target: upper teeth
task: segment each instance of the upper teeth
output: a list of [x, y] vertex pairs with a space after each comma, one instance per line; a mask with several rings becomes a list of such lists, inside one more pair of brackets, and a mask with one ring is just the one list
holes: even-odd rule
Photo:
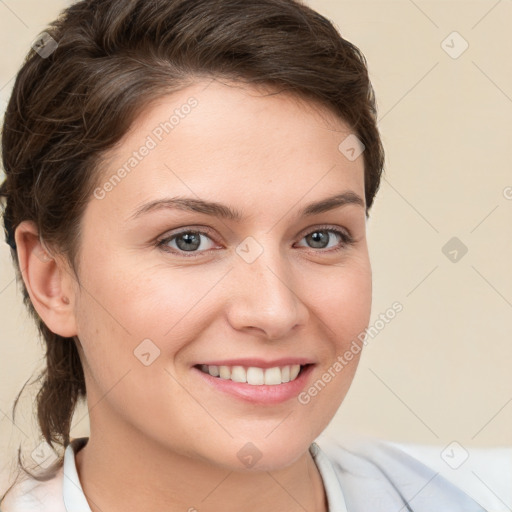
[[280, 367], [276, 367], [264, 369], [257, 367], [229, 366], [201, 365], [200, 367], [203, 372], [208, 373], [212, 376], [224, 379], [229, 379], [235, 382], [247, 383], [253, 385], [275, 385], [292, 381], [296, 379], [300, 371], [301, 365], [291, 365]]

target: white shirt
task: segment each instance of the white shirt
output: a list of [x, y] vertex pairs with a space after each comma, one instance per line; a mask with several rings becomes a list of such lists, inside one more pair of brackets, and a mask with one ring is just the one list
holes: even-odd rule
[[[371, 442], [352, 451], [337, 444], [328, 444], [322, 449], [317, 442], [313, 442], [309, 449], [321, 476], [327, 497], [329, 512], [396, 512], [400, 510], [418, 512], [485, 512], [483, 508], [468, 496], [435, 472], [397, 448], [380, 442]], [[21, 482], [10, 492], [2, 505], [2, 512], [91, 512], [77, 473], [74, 455], [88, 442], [87, 437], [73, 439], [65, 451], [63, 464], [54, 478], [44, 482], [28, 479]]]

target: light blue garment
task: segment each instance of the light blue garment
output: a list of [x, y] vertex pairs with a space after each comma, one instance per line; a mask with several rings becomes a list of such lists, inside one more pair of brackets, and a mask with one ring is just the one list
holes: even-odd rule
[[386, 443], [374, 440], [368, 440], [353, 447], [344, 447], [337, 443], [322, 444], [322, 448], [316, 456], [312, 452], [323, 478], [328, 463], [333, 469], [342, 490], [343, 502], [334, 492], [332, 502], [328, 491], [336, 486], [326, 486], [330, 512], [487, 512], [479, 504], [443, 477], [406, 453]]
[[[309, 449], [322, 478], [330, 512], [487, 512], [480, 505], [437, 473], [397, 448], [378, 441], [369, 441], [354, 448], [335, 443], [326, 444], [318, 439]], [[88, 437], [73, 439], [65, 451], [63, 466], [53, 479], [43, 482], [28, 479], [19, 485], [11, 497], [5, 501], [2, 507], [3, 512], [92, 512], [84, 495], [75, 464], [75, 454], [87, 443]]]

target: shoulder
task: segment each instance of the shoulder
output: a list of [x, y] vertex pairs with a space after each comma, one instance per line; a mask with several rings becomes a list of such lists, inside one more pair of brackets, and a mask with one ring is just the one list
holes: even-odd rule
[[62, 485], [63, 473], [61, 467], [56, 473], [54, 477], [45, 481], [40, 481], [25, 476], [14, 485], [9, 491], [0, 505], [1, 512], [33, 512], [37, 510], [39, 512], [65, 512], [65, 508], [62, 493]]
[[0, 512], [66, 512], [70, 510], [90, 511], [78, 477], [75, 460], [75, 455], [88, 441], [88, 437], [74, 438], [65, 449], [64, 456], [60, 463], [56, 461], [54, 466], [48, 469], [50, 473], [44, 477], [32, 478], [26, 475], [14, 484], [0, 504]]
[[353, 439], [333, 440], [326, 438], [320, 438], [316, 442], [332, 465], [340, 483], [349, 510], [392, 510], [395, 506], [416, 512], [430, 512], [434, 510], [450, 510], [450, 512], [485, 512], [485, 509], [458, 487], [451, 483], [438, 472], [429, 467], [391, 443], [374, 439]]

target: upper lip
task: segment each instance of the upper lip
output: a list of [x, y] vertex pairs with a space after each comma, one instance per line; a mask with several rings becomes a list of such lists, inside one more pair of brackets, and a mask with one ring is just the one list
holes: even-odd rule
[[300, 357], [286, 357], [277, 359], [270, 361], [258, 358], [250, 358], [234, 359], [222, 360], [206, 361], [195, 364], [194, 366], [198, 365], [219, 366], [234, 366], [255, 367], [266, 368], [281, 367], [291, 365], [300, 365], [302, 366], [315, 363], [311, 359]]

